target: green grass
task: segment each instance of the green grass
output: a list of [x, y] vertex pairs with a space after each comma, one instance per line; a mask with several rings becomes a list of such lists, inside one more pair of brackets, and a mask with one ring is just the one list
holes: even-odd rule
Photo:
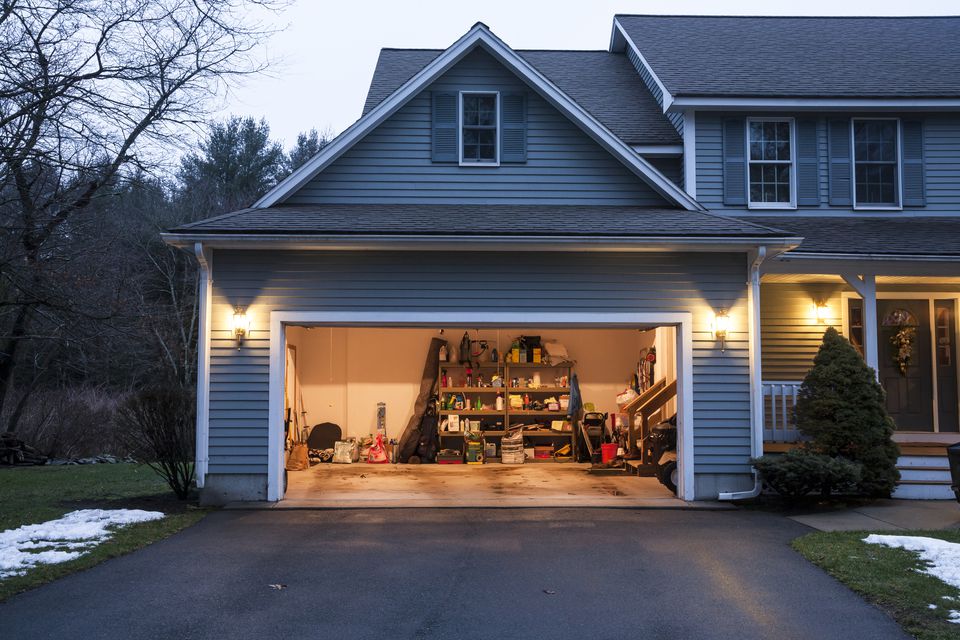
[[[906, 631], [921, 640], [946, 640], [960, 638], [960, 625], [946, 622], [949, 609], [960, 610], [960, 589], [952, 587], [936, 578], [918, 572], [924, 565], [913, 552], [862, 542], [869, 532], [818, 532], [801, 537], [793, 542], [793, 547], [809, 560], [876, 605], [889, 612]], [[960, 531], [896, 531], [896, 535], [924, 536], [960, 543]], [[955, 601], [944, 600], [943, 596], [955, 597]], [[938, 605], [936, 609], [929, 609], [930, 604]]]
[[168, 515], [163, 519], [118, 528], [110, 539], [75, 560], [55, 565], [40, 565], [23, 575], [0, 580], [0, 601], [68, 574], [91, 567], [107, 559], [125, 554], [164, 538], [200, 520], [207, 512], [191, 503], [177, 500], [163, 480], [147, 467], [129, 464], [100, 464], [83, 466], [29, 467], [0, 469], [0, 531], [58, 518], [75, 509], [94, 508], [114, 509], [129, 508], [162, 511]]

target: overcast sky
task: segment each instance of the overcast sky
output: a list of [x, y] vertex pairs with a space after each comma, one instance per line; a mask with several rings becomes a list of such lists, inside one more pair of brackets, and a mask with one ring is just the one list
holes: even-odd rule
[[607, 49], [614, 13], [786, 15], [939, 15], [960, 13], [958, 0], [805, 0], [801, 3], [771, 0], [735, 0], [724, 2], [701, 0], [488, 0], [481, 2], [460, 2], [448, 0], [297, 0], [274, 22], [286, 28], [267, 43], [266, 52], [276, 61], [269, 75], [249, 79], [227, 98], [223, 113], [266, 118], [274, 136], [289, 146], [301, 130], [328, 128], [337, 134], [358, 118], [379, 51], [383, 47], [446, 48], [478, 21], [484, 22], [512, 48]]

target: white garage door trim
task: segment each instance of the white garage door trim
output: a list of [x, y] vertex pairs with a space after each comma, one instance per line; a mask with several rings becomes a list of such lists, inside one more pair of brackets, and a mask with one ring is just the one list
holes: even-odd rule
[[485, 312], [480, 313], [413, 311], [338, 312], [334, 311], [272, 311], [270, 317], [269, 430], [267, 500], [274, 501], [282, 500], [284, 489], [283, 398], [285, 328], [289, 325], [377, 327], [463, 327], [474, 328], [490, 326], [580, 328], [624, 328], [668, 325], [677, 327], [678, 372], [678, 442], [680, 469], [678, 496], [691, 502], [695, 497], [694, 474], [693, 359], [692, 316], [690, 312], [635, 313]]

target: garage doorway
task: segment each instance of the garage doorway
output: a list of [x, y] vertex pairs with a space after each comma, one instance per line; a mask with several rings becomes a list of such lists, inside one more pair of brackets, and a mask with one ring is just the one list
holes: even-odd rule
[[[537, 456], [550, 447], [552, 465], [518, 465], [531, 471], [511, 473], [522, 481], [524, 474], [546, 475], [548, 466], [558, 472], [555, 478], [588, 473], [577, 465], [577, 431], [565, 433], [556, 418], [562, 418], [555, 403], [569, 399], [563, 392], [575, 372], [580, 382], [582, 401], [599, 412], [616, 412], [616, 395], [631, 383], [638, 359], [656, 352], [656, 362], [645, 385], [663, 379], [676, 382], [676, 395], [656, 418], [677, 414], [677, 496], [689, 501], [693, 498], [692, 344], [689, 313], [627, 314], [470, 314], [469, 325], [460, 313], [400, 313], [272, 312], [271, 321], [270, 424], [268, 498], [274, 501], [284, 498], [286, 443], [284, 428], [284, 390], [288, 382], [285, 353], [290, 345], [296, 348], [305, 425], [329, 422], [340, 425], [344, 438], [366, 436], [384, 425], [388, 439], [399, 439], [412, 413], [431, 338], [440, 337], [450, 345], [451, 367], [438, 366], [437, 377], [449, 376], [449, 394], [441, 387], [441, 448], [465, 450], [448, 420], [470, 420], [469, 428], [495, 434], [483, 443], [496, 448], [497, 437], [516, 424], [539, 424]], [[565, 346], [573, 367], [551, 369], [544, 363], [504, 362], [516, 336], [539, 336], [541, 340]], [[460, 363], [457, 348], [465, 332], [473, 344], [471, 381]], [[487, 464], [469, 468], [478, 480], [509, 465]], [[422, 465], [451, 478], [468, 472], [466, 468], [439, 470], [443, 465]], [[377, 478], [386, 482], [386, 469], [364, 464]], [[531, 438], [523, 438], [531, 460], [534, 453]], [[383, 465], [393, 471], [414, 465]], [[517, 394], [515, 386], [530, 387], [530, 392]], [[493, 385], [495, 376], [504, 387], [501, 393]], [[445, 409], [452, 396], [461, 404]], [[324, 468], [322, 474], [341, 473], [346, 473]], [[295, 495], [304, 495], [300, 484]]]

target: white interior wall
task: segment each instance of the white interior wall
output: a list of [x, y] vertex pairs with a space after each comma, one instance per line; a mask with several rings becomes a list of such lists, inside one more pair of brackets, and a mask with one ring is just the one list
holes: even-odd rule
[[[297, 344], [299, 373], [307, 424], [330, 421], [340, 425], [345, 436], [363, 436], [375, 430], [377, 402], [387, 403], [387, 437], [399, 437], [411, 414], [418, 391], [430, 339], [439, 335], [438, 329], [316, 327], [291, 327], [287, 329], [288, 342]], [[544, 340], [557, 340], [566, 346], [570, 357], [574, 359], [584, 401], [594, 403], [598, 411], [611, 412], [616, 410], [616, 395], [624, 389], [635, 371], [641, 350], [656, 344], [658, 355], [657, 380], [667, 374], [671, 380], [675, 377], [674, 328], [667, 328], [642, 332], [634, 329], [540, 329], [525, 327], [518, 329], [492, 329], [470, 330], [471, 339], [486, 339], [503, 354], [517, 335], [539, 335]], [[456, 348], [464, 332], [462, 328], [445, 330], [441, 336]]]

